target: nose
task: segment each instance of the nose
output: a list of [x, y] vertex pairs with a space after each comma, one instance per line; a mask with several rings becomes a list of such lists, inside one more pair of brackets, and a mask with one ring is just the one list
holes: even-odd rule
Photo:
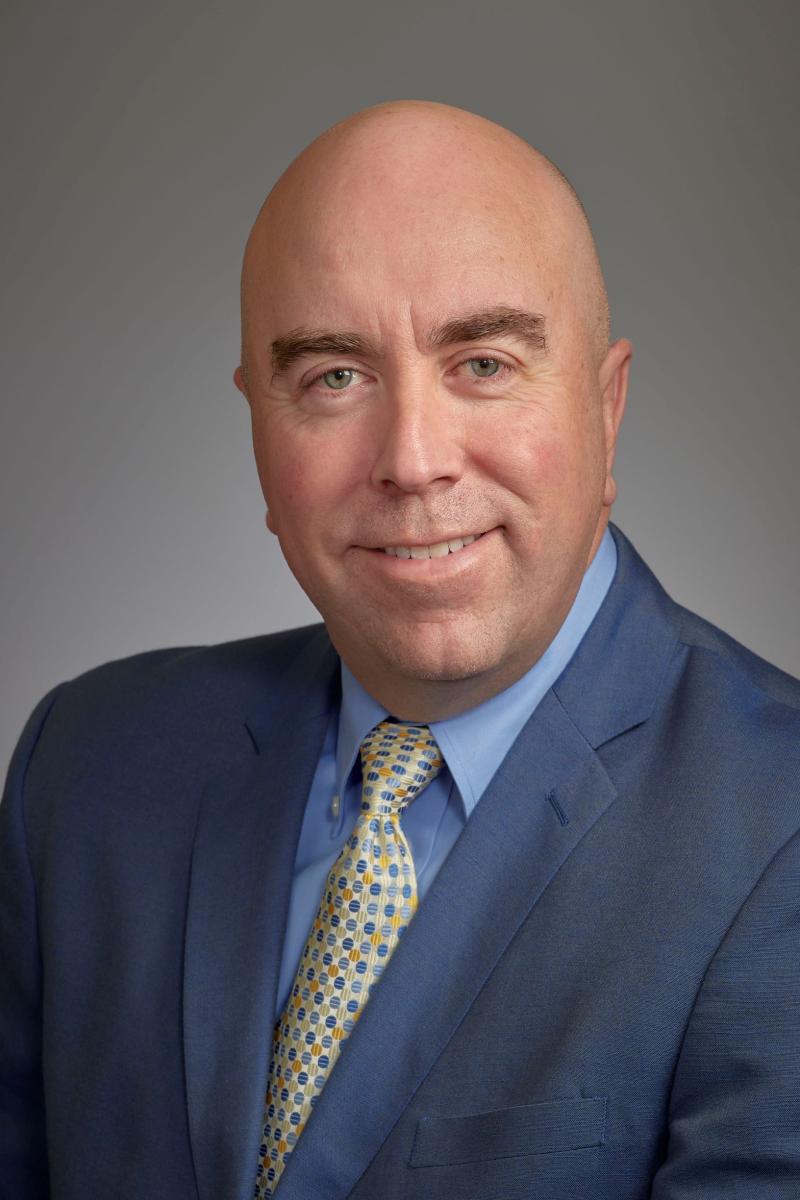
[[371, 475], [372, 484], [385, 493], [423, 493], [447, 488], [462, 477], [464, 469], [464, 422], [454, 399], [439, 392], [435, 386], [416, 381], [411, 385], [400, 387], [385, 396], [377, 439], [377, 449]]

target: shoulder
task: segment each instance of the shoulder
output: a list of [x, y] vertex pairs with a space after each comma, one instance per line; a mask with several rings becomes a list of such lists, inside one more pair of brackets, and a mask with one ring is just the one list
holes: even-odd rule
[[68, 697], [73, 707], [94, 709], [118, 702], [162, 706], [181, 701], [194, 707], [210, 700], [217, 702], [233, 701], [246, 707], [252, 698], [279, 684], [288, 667], [323, 631], [321, 624], [206, 646], [185, 646], [150, 650], [105, 663], [88, 670], [56, 689], [61, 703]]
[[[612, 527], [618, 551], [618, 576], [608, 598], [605, 633], [601, 634], [601, 647], [621, 657], [624, 686], [654, 701], [661, 692], [661, 682], [668, 681], [667, 694], [676, 716], [690, 706], [696, 719], [702, 712], [722, 723], [753, 722], [778, 729], [783, 723], [796, 730], [800, 714], [800, 681], [756, 654], [711, 622], [679, 604], [670, 597], [619, 529]], [[620, 637], [619, 628], [628, 630]]]
[[651, 722], [642, 731], [644, 775], [657, 803], [669, 806], [676, 823], [678, 841], [690, 830], [707, 861], [703, 877], [710, 894], [723, 885], [745, 895], [785, 844], [800, 849], [797, 836], [800, 825], [800, 682], [757, 655], [703, 617], [675, 605], [677, 638], [667, 677]]
[[670, 804], [680, 803], [691, 822], [706, 814], [709, 826], [741, 825], [750, 831], [744, 841], [770, 829], [780, 841], [800, 827], [800, 682], [745, 647], [709, 621], [674, 602], [618, 530], [614, 530], [619, 552], [619, 571], [583, 656], [584, 666], [569, 683], [567, 695], [592, 744], [602, 748], [602, 754], [616, 778], [630, 780], [670, 796]]
[[139, 771], [168, 751], [172, 757], [190, 749], [194, 762], [227, 751], [247, 735], [244, 723], [250, 712], [266, 703], [279, 702], [289, 670], [318, 647], [318, 657], [330, 648], [321, 624], [276, 633], [207, 646], [172, 647], [148, 651], [99, 665], [57, 686], [36, 705], [19, 741], [11, 767], [25, 773], [35, 753], [35, 774], [57, 772], [62, 778], [93, 771], [104, 759], [107, 765], [135, 760]]
[[668, 681], [653, 728], [658, 746], [656, 771], [680, 791], [695, 815], [710, 814], [715, 828], [725, 824], [741, 845], [779, 845], [800, 828], [800, 682], [763, 659], [703, 618], [679, 607], [678, 641]]
[[678, 652], [681, 659], [680, 679], [686, 701], [691, 703], [696, 714], [703, 712], [713, 716], [721, 729], [755, 738], [760, 734], [770, 742], [785, 741], [787, 750], [797, 752], [800, 741], [800, 681], [757, 655], [705, 619], [677, 605], [678, 619]]

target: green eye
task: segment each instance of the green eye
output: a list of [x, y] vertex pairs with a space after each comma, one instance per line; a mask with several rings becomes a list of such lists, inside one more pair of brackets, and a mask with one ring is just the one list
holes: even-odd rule
[[496, 374], [500, 367], [500, 363], [496, 360], [489, 358], [482, 358], [468, 360], [474, 374], [480, 378], [487, 378]]
[[353, 380], [355, 373], [352, 369], [341, 368], [329, 371], [323, 374], [322, 379], [325, 386], [333, 390], [341, 390], [347, 387]]

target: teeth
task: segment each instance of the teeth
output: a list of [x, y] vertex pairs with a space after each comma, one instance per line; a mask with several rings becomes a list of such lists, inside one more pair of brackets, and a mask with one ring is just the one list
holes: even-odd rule
[[482, 535], [478, 534], [455, 539], [427, 546], [403, 547], [384, 547], [385, 553], [398, 558], [420, 560], [430, 558], [446, 557], [449, 553], [454, 553], [471, 544]]

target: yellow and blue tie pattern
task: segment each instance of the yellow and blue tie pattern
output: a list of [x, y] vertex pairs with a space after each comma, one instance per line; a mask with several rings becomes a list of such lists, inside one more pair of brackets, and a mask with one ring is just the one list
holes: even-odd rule
[[255, 1192], [256, 1200], [273, 1196], [282, 1172], [350, 1032], [369, 998], [370, 992], [417, 908], [417, 887], [413, 859], [399, 821], [407, 804], [434, 779], [444, 764], [429, 727], [383, 721], [372, 730], [361, 745], [362, 781], [361, 811], [352, 832], [332, 868], [285, 1008], [275, 1027]]

